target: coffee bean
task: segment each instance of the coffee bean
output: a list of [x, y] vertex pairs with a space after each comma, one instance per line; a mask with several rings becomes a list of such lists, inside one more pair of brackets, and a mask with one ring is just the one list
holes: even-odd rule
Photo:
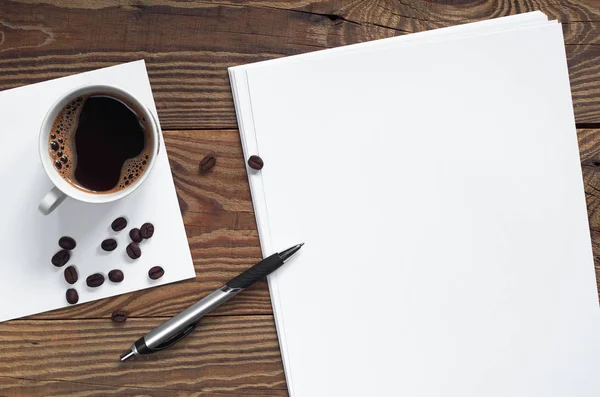
[[114, 323], [123, 323], [126, 321], [127, 317], [127, 313], [124, 311], [116, 311], [112, 313], [111, 318]]
[[132, 241], [136, 242], [137, 243], [141, 242], [143, 239], [140, 232], [140, 229], [136, 228], [134, 228], [130, 230], [129, 235]]
[[117, 246], [118, 245], [116, 240], [111, 238], [104, 240], [101, 244], [101, 248], [105, 251], [113, 251]]
[[76, 290], [71, 288], [66, 291], [66, 299], [69, 304], [75, 304], [78, 302], [79, 298], [78, 294]]
[[116, 231], [120, 231], [124, 229], [127, 225], [127, 220], [123, 217], [119, 217], [112, 222], [111, 226], [112, 230]]
[[122, 271], [117, 269], [113, 269], [115, 270], [111, 270], [108, 274], [109, 279], [111, 282], [118, 283], [122, 282], [124, 278], [124, 275]]
[[57, 267], [61, 267], [65, 265], [69, 260], [70, 259], [70, 255], [69, 251], [63, 249], [59, 251], [52, 257], [51, 261], [53, 265]]
[[199, 168], [201, 172], [206, 172], [213, 168], [215, 166], [216, 162], [216, 157], [212, 153], [207, 155], [201, 160], [199, 164]]
[[152, 237], [154, 233], [154, 225], [151, 223], [145, 223], [141, 226], [140, 231], [141, 235], [144, 239], [148, 239]]
[[141, 250], [139, 246], [135, 243], [130, 243], [126, 248], [126, 252], [128, 256], [132, 259], [138, 259], [141, 255]]
[[158, 266], [153, 266], [148, 272], [149, 277], [153, 280], [156, 280], [160, 278], [164, 275], [164, 271], [162, 267]]
[[263, 168], [264, 164], [263, 159], [256, 155], [252, 155], [248, 160], [248, 165], [252, 168], [256, 170], [260, 170]]
[[60, 247], [66, 250], [73, 250], [76, 246], [76, 242], [73, 238], [66, 236], [64, 236], [60, 238], [58, 243]]
[[86, 282], [86, 284], [90, 287], [95, 288], [100, 286], [104, 283], [105, 279], [103, 275], [99, 273], [97, 273], [91, 275], [87, 277]]
[[65, 269], [64, 273], [64, 277], [66, 281], [70, 284], [74, 284], [77, 282], [78, 278], [78, 274], [76, 269], [74, 266], [70, 266]]

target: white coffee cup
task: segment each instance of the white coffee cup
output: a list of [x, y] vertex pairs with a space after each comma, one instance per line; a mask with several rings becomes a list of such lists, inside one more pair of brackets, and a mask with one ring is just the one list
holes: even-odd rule
[[[80, 201], [91, 203], [108, 203], [125, 197], [134, 191], [145, 181], [152, 169], [156, 160], [160, 145], [160, 129], [157, 121], [152, 112], [132, 94], [118, 87], [103, 85], [85, 85], [65, 93], [51, 106], [42, 123], [39, 135], [39, 153], [42, 165], [44, 169], [54, 186], [45, 196], [39, 205], [39, 210], [45, 215], [49, 214], [61, 204], [67, 196]], [[104, 96], [113, 94], [119, 98], [123, 98], [134, 106], [138, 117], [149, 121], [145, 124], [150, 126], [149, 134], [153, 139], [145, 144], [150, 146], [148, 151], [151, 155], [143, 172], [131, 185], [111, 193], [93, 192], [77, 188], [62, 177], [56, 169], [49, 152], [49, 136], [55, 120], [65, 105], [79, 96], [84, 96], [101, 92]]]

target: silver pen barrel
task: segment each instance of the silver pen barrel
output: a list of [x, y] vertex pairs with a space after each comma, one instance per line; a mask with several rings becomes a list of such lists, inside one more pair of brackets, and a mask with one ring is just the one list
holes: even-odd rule
[[144, 336], [145, 343], [148, 348], [153, 349], [169, 340], [189, 326], [199, 321], [203, 316], [212, 311], [217, 307], [226, 302], [243, 290], [239, 288], [233, 289], [226, 285], [216, 290], [169, 320], [160, 325]]
[[134, 356], [138, 356], [152, 353], [169, 347], [176, 343], [194, 330], [202, 317], [233, 297], [243, 290], [280, 267], [304, 245], [301, 243], [279, 253], [272, 254], [232, 279], [226, 284], [174, 317], [157, 327], [134, 343], [129, 350], [120, 356], [120, 361], [125, 361]]

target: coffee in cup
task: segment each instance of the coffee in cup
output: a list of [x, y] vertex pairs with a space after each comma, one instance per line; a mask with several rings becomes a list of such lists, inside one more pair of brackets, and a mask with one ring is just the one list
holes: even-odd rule
[[109, 203], [125, 197], [137, 190], [148, 177], [158, 156], [160, 147], [160, 127], [156, 118], [149, 108], [140, 101], [136, 96], [120, 87], [106, 85], [86, 84], [70, 90], [58, 98], [50, 108], [41, 124], [38, 143], [38, 149], [42, 166], [45, 172], [54, 185], [42, 199], [38, 208], [42, 214], [47, 215], [56, 209], [67, 197], [86, 203]]
[[105, 194], [114, 193], [127, 188], [135, 183], [147, 170], [154, 146], [151, 121], [146, 119], [143, 111], [132, 102], [111, 92], [96, 92], [71, 98], [59, 111], [48, 134], [48, 154], [57, 172], [63, 179], [76, 188], [90, 193]]

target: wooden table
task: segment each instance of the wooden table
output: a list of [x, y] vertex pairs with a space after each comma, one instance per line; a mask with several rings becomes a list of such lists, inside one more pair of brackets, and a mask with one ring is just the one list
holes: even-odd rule
[[[230, 66], [539, 9], [563, 23], [594, 251], [600, 255], [600, 3], [596, 0], [570, 1], [516, 1], [444, 0], [437, 2], [413, 0], [252, 1], [248, 0], [190, 1], [161, 0], [151, 1], [102, 0], [81, 2], [66, 0], [0, 0], [0, 89], [11, 88], [138, 59], [146, 59], [197, 274], [193, 280], [95, 302], [0, 324], [0, 395], [81, 396], [131, 395], [198, 396], [287, 396], [286, 386], [266, 282], [261, 282], [207, 318], [193, 336], [161, 355], [121, 365], [116, 358], [132, 341], [257, 261], [261, 254], [226, 69]], [[204, 175], [198, 173], [198, 161], [212, 150], [218, 157], [216, 168]], [[110, 319], [111, 312], [121, 309], [131, 314], [125, 325], [114, 325]]]

